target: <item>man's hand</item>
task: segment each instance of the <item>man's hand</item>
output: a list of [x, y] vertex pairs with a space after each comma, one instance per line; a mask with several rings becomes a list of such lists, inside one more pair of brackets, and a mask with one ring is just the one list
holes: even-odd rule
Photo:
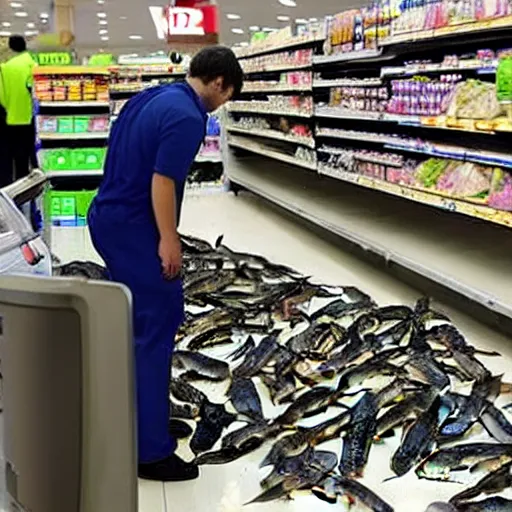
[[182, 255], [181, 244], [178, 234], [162, 237], [159, 244], [159, 256], [161, 260], [163, 274], [166, 279], [173, 279], [179, 275], [182, 264]]

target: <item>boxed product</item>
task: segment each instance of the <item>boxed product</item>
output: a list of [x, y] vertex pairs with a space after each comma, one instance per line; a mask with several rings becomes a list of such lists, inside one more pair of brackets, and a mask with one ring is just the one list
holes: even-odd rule
[[488, 199], [488, 205], [496, 209], [508, 211], [512, 211], [512, 176], [507, 172], [500, 168], [495, 168], [493, 174], [490, 193]]
[[71, 156], [71, 169], [76, 170], [101, 170], [103, 169], [106, 152], [106, 148], [80, 148], [72, 151]]

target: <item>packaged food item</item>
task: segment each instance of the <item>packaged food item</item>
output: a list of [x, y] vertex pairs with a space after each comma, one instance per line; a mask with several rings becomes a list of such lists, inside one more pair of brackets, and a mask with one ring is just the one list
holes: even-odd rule
[[469, 79], [457, 85], [453, 94], [447, 113], [449, 117], [468, 119], [481, 119], [488, 120], [496, 118], [503, 112], [497, 98], [496, 85], [492, 83]]
[[508, 211], [512, 211], [512, 176], [507, 172], [497, 167], [494, 171], [492, 180], [490, 193], [488, 199], [488, 205], [496, 209]]

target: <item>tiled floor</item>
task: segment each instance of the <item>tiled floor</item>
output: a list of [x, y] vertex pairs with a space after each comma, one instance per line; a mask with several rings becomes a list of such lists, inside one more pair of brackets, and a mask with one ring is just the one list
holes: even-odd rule
[[[248, 196], [215, 195], [187, 199], [182, 216], [182, 231], [206, 238], [212, 242], [221, 234], [225, 235], [225, 243], [235, 249], [263, 254], [270, 259], [290, 265], [322, 282], [333, 284], [351, 284], [361, 288], [373, 296], [380, 304], [413, 303], [418, 297], [418, 292], [398, 282], [389, 276], [347, 254], [270, 208], [267, 203]], [[242, 505], [260, 493], [259, 482], [261, 474], [258, 465], [268, 446], [241, 460], [225, 466], [203, 467], [200, 480], [182, 484], [139, 483], [139, 512], [239, 512], [247, 508]], [[395, 506], [396, 512], [423, 512], [431, 501], [448, 498], [460, 489], [456, 484], [435, 484], [418, 480], [413, 473], [398, 480], [382, 483], [383, 479], [391, 475], [389, 468], [390, 444], [384, 444], [373, 449], [364, 481]], [[502, 352], [507, 357], [486, 361], [494, 372], [506, 373], [505, 380], [512, 380], [510, 361], [512, 350], [510, 340], [492, 331], [459, 312], [437, 305], [447, 312], [472, 343]], [[76, 228], [53, 230], [52, 250], [64, 260], [92, 258], [94, 255], [85, 230]], [[314, 508], [316, 512], [339, 511], [344, 510], [343, 505], [331, 506], [309, 496], [298, 496], [295, 500], [250, 506], [247, 510], [271, 512], [305, 512]], [[335, 442], [332, 447], [339, 452], [339, 442]], [[183, 454], [188, 455], [188, 449], [182, 448]]]

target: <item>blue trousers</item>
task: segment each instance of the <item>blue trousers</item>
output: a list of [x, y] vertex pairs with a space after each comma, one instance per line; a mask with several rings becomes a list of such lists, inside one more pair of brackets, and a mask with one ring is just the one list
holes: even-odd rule
[[170, 403], [169, 396], [169, 383], [171, 362], [175, 335], [184, 317], [183, 287], [180, 280], [168, 281], [162, 276], [161, 263], [158, 254], [159, 236], [154, 222], [124, 223], [115, 221], [115, 209], [98, 208], [93, 202], [88, 218], [90, 233], [94, 246], [103, 259], [112, 280], [126, 285], [131, 291], [133, 299], [133, 320], [136, 372], [138, 431], [138, 463], [149, 463], [162, 460], [173, 454], [177, 443], [169, 434]]

